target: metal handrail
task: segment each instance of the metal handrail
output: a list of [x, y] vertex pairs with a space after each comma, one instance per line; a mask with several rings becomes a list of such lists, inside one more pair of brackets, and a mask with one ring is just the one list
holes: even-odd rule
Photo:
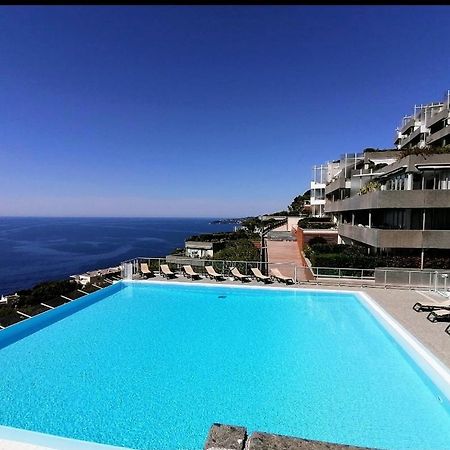
[[[223, 275], [228, 275], [231, 268], [236, 267], [244, 274], [250, 274], [250, 267], [259, 268], [263, 274], [268, 274], [270, 267], [279, 267], [282, 272], [281, 267], [285, 268], [284, 272], [288, 269], [290, 273], [282, 273], [292, 277], [296, 283], [298, 282], [297, 271], [299, 267], [296, 263], [290, 261], [273, 263], [269, 262], [253, 261], [243, 261], [215, 260], [213, 259], [187, 258], [199, 273], [206, 275], [206, 271], [205, 266], [209, 264], [214, 266], [216, 270], [220, 271]], [[185, 262], [179, 262], [167, 261], [165, 257], [160, 258], [144, 257], [138, 257], [122, 262], [122, 275], [124, 276], [130, 268], [126, 269], [131, 263], [131, 276], [135, 275], [139, 273], [139, 264], [146, 261], [151, 269], [156, 266], [156, 271], [160, 272], [160, 268], [161, 264], [167, 264], [176, 270], [180, 271]]]
[[[292, 276], [296, 284], [300, 282], [298, 278], [300, 271], [307, 271], [313, 275], [315, 279], [304, 283], [314, 283], [319, 284], [328, 280], [333, 280], [338, 286], [342, 283], [349, 282], [356, 286], [393, 287], [402, 287], [408, 289], [419, 288], [437, 291], [438, 278], [443, 272], [432, 269], [422, 269], [385, 268], [365, 269], [350, 267], [317, 267], [301, 266], [292, 261], [278, 262], [244, 261], [235, 261], [193, 258], [188, 258], [199, 273], [206, 275], [205, 265], [211, 264], [224, 275], [228, 275], [231, 267], [238, 267], [243, 274], [248, 275], [252, 267], [259, 268], [264, 274], [269, 274], [269, 269], [273, 267], [279, 267], [282, 272], [290, 271], [288, 276]], [[156, 266], [160, 272], [160, 265], [166, 263], [180, 272], [185, 262], [167, 262], [165, 257], [158, 258], [146, 257], [138, 257], [122, 262], [122, 268], [127, 264], [132, 264], [131, 277], [139, 273], [139, 263], [148, 262], [150, 266]], [[284, 266], [284, 271], [280, 268]]]

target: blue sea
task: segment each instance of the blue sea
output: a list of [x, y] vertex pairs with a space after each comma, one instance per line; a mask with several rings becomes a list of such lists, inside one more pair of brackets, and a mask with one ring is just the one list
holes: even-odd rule
[[29, 288], [42, 281], [66, 278], [71, 275], [120, 264], [124, 260], [139, 256], [164, 257], [178, 247], [183, 247], [185, 238], [195, 234], [234, 230], [234, 224], [210, 224], [216, 218], [40, 218], [18, 217], [0, 217], [0, 294], [9, 294], [21, 289]]

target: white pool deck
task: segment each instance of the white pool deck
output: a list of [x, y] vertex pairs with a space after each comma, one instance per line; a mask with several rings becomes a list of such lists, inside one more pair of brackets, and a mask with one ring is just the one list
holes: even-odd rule
[[48, 447], [44, 447], [31, 444], [26, 444], [24, 443], [5, 440], [0, 440], [0, 450], [48, 450], [52, 448]]
[[[426, 319], [427, 312], [415, 312], [411, 307], [417, 302], [426, 303], [430, 299], [437, 301], [442, 301], [442, 297], [430, 292], [398, 289], [366, 288], [344, 286], [318, 286], [306, 284], [287, 286], [276, 283], [267, 286], [268, 289], [282, 287], [292, 289], [347, 291], [361, 292], [369, 297], [396, 321], [428, 351], [438, 359], [446, 369], [450, 370], [450, 336], [443, 331], [448, 326], [448, 322], [432, 323]], [[69, 448], [65, 446], [60, 448], [57, 444], [45, 442], [45, 446], [21, 442], [14, 438], [10, 440], [0, 439], [0, 450], [43, 450]], [[218, 282], [204, 278], [197, 281], [189, 281], [183, 276], [170, 280], [166, 280], [157, 276], [147, 281], [171, 283], [187, 282], [192, 284], [205, 283], [219, 285], [264, 286], [254, 281], [245, 283], [228, 280], [222, 282]], [[100, 446], [96, 448], [113, 448], [111, 446]]]

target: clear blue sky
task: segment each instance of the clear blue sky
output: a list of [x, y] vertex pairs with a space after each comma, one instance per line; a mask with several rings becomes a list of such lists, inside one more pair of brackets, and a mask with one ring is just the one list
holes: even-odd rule
[[258, 214], [286, 208], [294, 196], [309, 188], [312, 165], [369, 147], [392, 148], [394, 132], [403, 115], [410, 113], [414, 104], [440, 100], [450, 86], [449, 7], [445, 6], [319, 6], [221, 6], [48, 7], [0, 7], [0, 215], [107, 216], [234, 216]]

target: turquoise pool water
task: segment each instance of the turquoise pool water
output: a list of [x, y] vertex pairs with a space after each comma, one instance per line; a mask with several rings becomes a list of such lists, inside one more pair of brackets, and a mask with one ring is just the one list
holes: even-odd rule
[[140, 449], [201, 449], [212, 422], [241, 425], [249, 429], [371, 447], [395, 449], [450, 449], [450, 408], [439, 400], [439, 393], [417, 367], [353, 294], [295, 290], [265, 290], [159, 284], [120, 283], [34, 319], [0, 332], [0, 424], [73, 438]]

